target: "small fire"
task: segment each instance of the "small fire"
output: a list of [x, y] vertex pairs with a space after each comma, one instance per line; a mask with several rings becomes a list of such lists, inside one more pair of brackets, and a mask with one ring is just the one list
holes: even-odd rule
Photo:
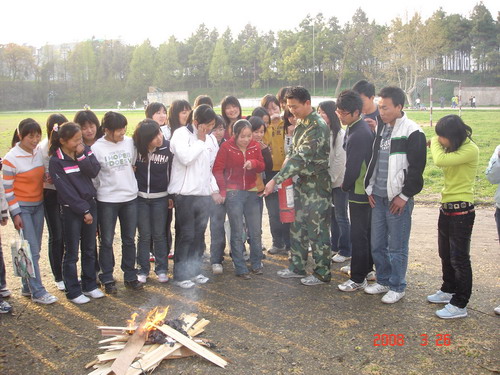
[[137, 325], [136, 322], [136, 318], [137, 318], [139, 314], [138, 313], [134, 313], [130, 316], [132, 317], [128, 320], [127, 319], [128, 326], [127, 326], [129, 331], [133, 331], [135, 330]]
[[144, 330], [149, 331], [155, 329], [155, 326], [163, 324], [168, 311], [168, 307], [162, 308], [155, 307], [154, 309], [149, 312], [146, 318], [146, 322], [144, 325]]

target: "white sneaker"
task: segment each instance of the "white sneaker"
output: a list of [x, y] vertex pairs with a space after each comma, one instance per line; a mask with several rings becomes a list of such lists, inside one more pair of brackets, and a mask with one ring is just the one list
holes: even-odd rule
[[192, 281], [198, 284], [206, 284], [209, 280], [209, 278], [201, 274], [198, 275], [192, 279]]
[[86, 296], [82, 294], [76, 298], [72, 299], [70, 299], [71, 302], [77, 304], [84, 304], [90, 302], [90, 298], [86, 297]]
[[142, 274], [138, 274], [137, 276], [137, 280], [141, 283], [143, 284], [146, 283], [147, 279], [147, 276]]
[[42, 296], [38, 298], [32, 297], [32, 301], [38, 303], [48, 305], [48, 304], [52, 304], [58, 301], [57, 297], [54, 296], [49, 293], [47, 293]]
[[403, 298], [405, 294], [404, 290], [403, 292], [397, 292], [390, 290], [382, 297], [381, 301], [384, 303], [388, 304], [392, 304], [397, 302], [402, 298]]
[[339, 290], [346, 292], [353, 292], [359, 290], [365, 289], [368, 285], [366, 279], [361, 283], [357, 283], [350, 279], [349, 280], [343, 283], [338, 285]]
[[223, 268], [222, 264], [212, 264], [212, 272], [214, 275], [223, 274]]
[[340, 271], [343, 273], [348, 275], [349, 277], [351, 273], [350, 270], [351, 272], [351, 266], [349, 265], [347, 265], [342, 267], [341, 266]]
[[83, 292], [83, 296], [84, 295], [88, 297], [91, 297], [95, 299], [97, 299], [105, 297], [105, 294], [99, 289], [97, 288], [93, 290], [88, 292]]
[[339, 254], [338, 253], [332, 257], [332, 261], [336, 263], [342, 263], [350, 259], [351, 259], [351, 257], [347, 257]]
[[64, 281], [56, 281], [55, 284], [58, 290], [63, 291], [65, 291], [65, 285]]
[[300, 275], [294, 272], [287, 268], [277, 271], [277, 275], [282, 278], [303, 278], [306, 276], [304, 275]]
[[372, 271], [368, 273], [366, 277], [367, 281], [376, 281], [376, 272], [374, 271]]
[[500, 305], [495, 308], [494, 309], [495, 314], [500, 315]]
[[427, 301], [431, 303], [441, 304], [448, 304], [453, 296], [453, 294], [449, 293], [443, 292], [439, 289], [435, 294], [427, 296]]
[[185, 280], [181, 281], [173, 281], [173, 283], [174, 285], [184, 289], [189, 289], [194, 287], [195, 285], [195, 283], [190, 280]]
[[169, 280], [168, 276], [164, 273], [160, 273], [159, 275], [158, 273], [158, 281], [161, 283], [165, 283], [169, 281]]
[[373, 284], [368, 286], [364, 289], [365, 293], [373, 295], [377, 294], [386, 293], [391, 289], [387, 286], [384, 286], [380, 284], [376, 283]]

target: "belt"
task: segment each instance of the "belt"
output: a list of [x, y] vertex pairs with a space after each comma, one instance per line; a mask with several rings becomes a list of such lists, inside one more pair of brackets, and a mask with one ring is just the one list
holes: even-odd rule
[[442, 213], [447, 216], [454, 216], [465, 215], [476, 211], [475, 210], [473, 207], [473, 209], [465, 211], [452, 212], [448, 212], [443, 210], [441, 210]]
[[466, 202], [461, 201], [457, 202], [451, 202], [443, 203], [441, 204], [441, 208], [445, 210], [456, 210], [465, 209], [473, 206], [473, 204], [469, 202]]

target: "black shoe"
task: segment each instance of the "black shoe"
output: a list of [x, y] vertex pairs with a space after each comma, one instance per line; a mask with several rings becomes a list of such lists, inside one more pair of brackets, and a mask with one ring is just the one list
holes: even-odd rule
[[252, 272], [252, 274], [257, 275], [263, 275], [263, 268], [257, 268], [259, 269], [254, 269], [250, 272]]
[[105, 293], [108, 294], [117, 294], [118, 290], [117, 289], [116, 284], [113, 280], [113, 282], [107, 283], [104, 284]]
[[142, 290], [144, 285], [137, 280], [133, 280], [131, 281], [124, 281], [125, 286], [128, 288], [135, 290]]
[[245, 274], [241, 274], [235, 275], [238, 277], [244, 280], [250, 280], [251, 278], [250, 274], [248, 273], [243, 273]]

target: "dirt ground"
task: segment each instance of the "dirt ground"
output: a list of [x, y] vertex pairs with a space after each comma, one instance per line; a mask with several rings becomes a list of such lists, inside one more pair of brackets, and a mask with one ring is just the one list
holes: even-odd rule
[[[425, 296], [440, 288], [440, 262], [436, 251], [438, 207], [418, 206], [414, 209], [406, 296], [396, 305], [384, 305], [378, 296], [371, 296], [362, 292], [341, 293], [336, 286], [347, 279], [339, 270], [343, 264], [332, 264], [333, 277], [331, 284], [312, 287], [301, 286], [298, 279], [282, 280], [275, 273], [288, 264], [285, 256], [268, 256], [264, 261], [265, 273], [248, 281], [236, 279], [231, 263], [226, 261], [224, 275], [212, 277], [206, 262], [206, 272], [211, 278], [209, 283], [191, 290], [183, 290], [168, 283], [160, 285], [154, 276], [149, 279], [143, 292], [127, 291], [123, 285], [123, 275], [119, 268], [115, 269], [120, 294], [79, 306], [68, 302], [63, 293], [56, 290], [48, 263], [46, 237], [41, 264], [44, 283], [49, 291], [59, 297], [60, 302], [49, 306], [41, 306], [20, 295], [20, 280], [13, 277], [8, 243], [14, 234], [12, 224], [1, 228], [7, 265], [8, 284], [14, 295], [9, 300], [16, 312], [12, 315], [0, 315], [0, 374], [87, 374], [83, 366], [99, 354], [97, 325], [123, 325], [132, 312], [157, 306], [170, 306], [169, 317], [174, 318], [183, 312], [194, 312], [211, 321], [204, 336], [217, 344], [217, 351], [232, 362], [224, 370], [198, 357], [164, 361], [154, 374], [475, 374], [500, 373], [500, 317], [494, 315], [493, 308], [500, 304], [500, 253], [492, 207], [478, 208], [473, 236], [471, 255], [474, 275], [473, 293], [469, 306], [469, 318], [450, 321], [439, 320], [433, 313], [439, 306], [427, 304]], [[385, 335], [404, 335], [404, 344], [397, 346], [385, 345]], [[267, 221], [264, 227], [264, 245], [271, 246]], [[424, 333], [429, 340], [426, 346], [421, 345]], [[115, 250], [118, 256], [119, 244], [117, 240]]]

